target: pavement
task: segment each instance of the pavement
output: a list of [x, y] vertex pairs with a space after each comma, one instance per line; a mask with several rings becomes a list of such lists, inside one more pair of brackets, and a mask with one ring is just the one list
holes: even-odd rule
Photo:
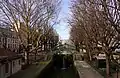
[[40, 73], [43, 69], [44, 67], [45, 69], [46, 65], [51, 61], [44, 61], [46, 62], [41, 62], [37, 64], [32, 64], [31, 66], [24, 70], [21, 70], [9, 77], [10, 78], [36, 78]]
[[74, 64], [75, 65], [80, 77], [81, 78], [105, 78], [101, 75], [93, 68], [87, 63], [84, 61], [75, 61]]
[[120, 78], [120, 72], [112, 74], [112, 77], [110, 78]]

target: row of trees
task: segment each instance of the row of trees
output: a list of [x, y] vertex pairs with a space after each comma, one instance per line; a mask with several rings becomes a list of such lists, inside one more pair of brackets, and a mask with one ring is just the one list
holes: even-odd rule
[[71, 9], [72, 15], [71, 15], [72, 17], [69, 23], [71, 27], [71, 33], [70, 31], [71, 36], [71, 40], [75, 43], [76, 46], [78, 51], [79, 51], [79, 48], [85, 48], [90, 61], [92, 61], [92, 56], [95, 52], [95, 47], [102, 47], [102, 52], [104, 52], [106, 56], [106, 73], [107, 77], [105, 78], [109, 78], [110, 76], [110, 62], [112, 62], [119, 66], [116, 60], [114, 60], [113, 55], [113, 51], [115, 51], [115, 49], [119, 47], [119, 42], [120, 38], [119, 33], [120, 35], [120, 1], [118, 0], [73, 0]]
[[22, 48], [25, 52], [27, 60], [26, 63], [29, 64], [29, 53], [34, 52], [35, 52], [35, 54], [39, 51], [36, 51], [44, 47], [44, 50], [48, 50], [45, 47], [49, 45], [49, 48], [52, 43], [51, 48], [55, 47], [53, 45], [57, 43], [57, 40], [55, 43], [56, 37], [56, 33], [53, 28], [53, 27], [57, 22], [56, 20], [57, 18], [60, 6], [60, 0], [1, 0], [0, 3], [0, 15], [2, 16], [0, 20], [3, 23], [7, 25], [5, 26], [10, 26], [11, 29], [18, 35], [20, 42], [22, 46]]

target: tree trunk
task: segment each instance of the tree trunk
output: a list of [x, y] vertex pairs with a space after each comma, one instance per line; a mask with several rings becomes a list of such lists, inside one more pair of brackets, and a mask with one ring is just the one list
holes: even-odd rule
[[25, 59], [25, 64], [29, 64], [29, 54], [26, 50], [24, 55], [25, 57], [24, 56]]
[[35, 57], [34, 59], [36, 62], [36, 57], [37, 53], [35, 53]]
[[110, 56], [106, 54], [106, 78], [110, 78]]
[[29, 65], [29, 52], [27, 52], [27, 65]]
[[36, 62], [37, 58], [37, 51], [35, 49], [35, 57], [34, 59]]
[[24, 54], [25, 64], [27, 64], [27, 52], [25, 50]]
[[92, 61], [92, 58], [90, 50], [89, 53], [89, 60]]
[[92, 62], [92, 58], [91, 51], [88, 45], [87, 46], [87, 54], [90, 62], [91, 60]]
[[79, 49], [79, 45], [77, 44], [75, 44], [76, 48], [77, 51], [80, 52]]

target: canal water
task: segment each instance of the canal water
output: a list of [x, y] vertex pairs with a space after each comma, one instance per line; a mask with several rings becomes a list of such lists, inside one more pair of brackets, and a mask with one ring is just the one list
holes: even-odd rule
[[76, 69], [73, 62], [73, 58], [72, 55], [54, 55], [52, 60], [50, 64], [45, 68], [38, 78], [80, 78]]
[[44, 74], [44, 75], [37, 77], [40, 78], [80, 78], [77, 71], [76, 71], [74, 66], [72, 66], [66, 69], [58, 69], [54, 67], [49, 70], [49, 72], [45, 73]]

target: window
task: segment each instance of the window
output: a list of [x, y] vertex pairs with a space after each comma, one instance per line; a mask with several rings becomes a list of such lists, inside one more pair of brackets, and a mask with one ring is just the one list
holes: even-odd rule
[[19, 60], [19, 65], [21, 65], [21, 60]]
[[1, 40], [3, 39], [0, 37], [0, 42], [3, 42]]
[[9, 64], [7, 62], [5, 65], [5, 73], [8, 73], [9, 71]]
[[10, 44], [8, 44], [8, 48], [10, 48]]
[[9, 49], [9, 45], [8, 43], [8, 47]]
[[13, 38], [13, 44], [15, 42]]
[[15, 40], [15, 43], [17, 43], [17, 40]]
[[15, 48], [15, 45], [13, 43], [12, 47]]
[[13, 68], [15, 66], [15, 62], [13, 60]]

